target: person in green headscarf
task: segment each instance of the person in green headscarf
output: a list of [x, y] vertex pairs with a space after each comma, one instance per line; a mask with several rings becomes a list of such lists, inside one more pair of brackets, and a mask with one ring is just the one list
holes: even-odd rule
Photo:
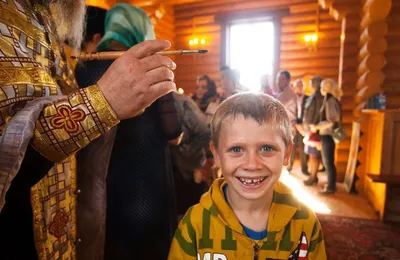
[[117, 4], [107, 12], [105, 22], [105, 34], [97, 47], [98, 51], [104, 51], [112, 49], [115, 50], [125, 50], [143, 41], [155, 39], [155, 35], [151, 20], [145, 12], [140, 8], [127, 4]]
[[[105, 238], [105, 251], [103, 260], [142, 259], [162, 260], [167, 259], [169, 248], [177, 223], [177, 214], [175, 204], [175, 193], [169, 153], [167, 147], [169, 140], [180, 140], [182, 130], [175, 108], [172, 93], [159, 99], [140, 115], [132, 119], [122, 120], [117, 128], [113, 128], [115, 137], [111, 142], [113, 147], [110, 156], [106, 179], [107, 201], [106, 205]], [[98, 46], [98, 51], [105, 51], [126, 50], [143, 41], [155, 38], [154, 30], [150, 19], [142, 9], [126, 4], [118, 4], [107, 12], [105, 22], [105, 33]], [[94, 60], [83, 64], [81, 73], [77, 74], [77, 79], [81, 86], [87, 86], [96, 81], [114, 61]], [[163, 73], [165, 68], [159, 67], [159, 73]], [[92, 183], [95, 188], [97, 183]], [[86, 243], [84, 238], [81, 243]]]

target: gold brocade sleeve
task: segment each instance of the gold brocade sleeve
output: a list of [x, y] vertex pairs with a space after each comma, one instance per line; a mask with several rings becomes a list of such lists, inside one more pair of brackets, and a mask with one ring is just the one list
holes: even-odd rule
[[93, 85], [70, 94], [67, 99], [59, 100], [48, 106], [44, 109], [37, 123], [32, 144], [43, 156], [52, 161], [57, 162], [75, 153], [87, 145], [93, 140], [110, 130], [114, 126], [119, 123], [117, 116], [108, 103], [97, 85]]

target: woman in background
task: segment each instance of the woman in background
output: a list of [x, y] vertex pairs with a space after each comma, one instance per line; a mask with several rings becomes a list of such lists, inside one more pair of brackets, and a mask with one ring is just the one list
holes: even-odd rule
[[310, 84], [313, 94], [307, 98], [304, 110], [302, 129], [297, 128], [301, 134], [306, 137], [304, 138], [305, 146], [305, 153], [309, 155], [309, 164], [310, 176], [307, 180], [303, 181], [306, 186], [310, 186], [318, 183], [317, 172], [318, 174], [318, 168], [320, 161], [320, 149], [321, 143], [319, 135], [316, 130], [314, 126], [320, 122], [320, 111], [322, 106], [323, 100], [320, 90], [322, 79], [320, 76], [315, 76], [310, 79]]
[[324, 98], [322, 106], [320, 110], [320, 122], [316, 125], [312, 127], [314, 132], [318, 131], [321, 138], [321, 151], [323, 164], [325, 167], [328, 179], [328, 184], [319, 192], [325, 194], [333, 194], [336, 190], [336, 168], [334, 163], [335, 147], [335, 143], [332, 137], [333, 131], [341, 125], [341, 112], [340, 103], [341, 91], [334, 80], [330, 79], [322, 80], [321, 87], [321, 93]]
[[215, 82], [207, 75], [205, 74], [206, 75], [202, 75], [197, 78], [197, 86], [201, 87], [205, 89], [205, 97], [208, 102], [209, 100], [217, 97], [217, 90]]
[[195, 93], [191, 96], [192, 100], [196, 103], [200, 110], [204, 112], [206, 109], [208, 104], [206, 101], [206, 95], [205, 97], [206, 92], [205, 88], [204, 88], [201, 86], [197, 86], [195, 90]]
[[206, 111], [208, 104], [217, 98], [217, 90], [215, 82], [207, 75], [205, 73], [204, 75], [198, 76], [196, 82], [197, 88], [196, 86], [196, 91], [192, 98], [197, 104], [200, 109], [204, 112]]

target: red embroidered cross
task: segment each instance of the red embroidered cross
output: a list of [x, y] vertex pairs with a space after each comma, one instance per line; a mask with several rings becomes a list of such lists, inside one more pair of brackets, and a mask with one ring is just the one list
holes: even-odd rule
[[49, 226], [49, 233], [53, 235], [58, 238], [59, 238], [66, 234], [66, 227], [68, 223], [68, 216], [64, 213], [60, 211], [57, 211], [52, 221]]
[[83, 110], [79, 109], [72, 110], [69, 106], [65, 105], [64, 105], [57, 107], [57, 115], [52, 118], [50, 122], [50, 123], [54, 128], [59, 129], [63, 129], [67, 132], [70, 133], [74, 133], [78, 131], [79, 127], [78, 123], [84, 120], [86, 116]]

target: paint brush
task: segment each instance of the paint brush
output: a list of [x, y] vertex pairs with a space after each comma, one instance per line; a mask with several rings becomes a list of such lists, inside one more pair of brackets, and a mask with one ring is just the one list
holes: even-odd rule
[[[126, 51], [112, 51], [108, 52], [104, 52], [86, 53], [82, 52], [77, 56], [71, 56], [71, 59], [76, 59], [84, 61], [91, 60], [114, 60], [118, 58], [123, 55]], [[195, 54], [203, 54], [209, 52], [206, 50], [169, 50], [165, 51], [161, 51], [156, 53], [156, 54], [165, 55], [174, 55]]]

